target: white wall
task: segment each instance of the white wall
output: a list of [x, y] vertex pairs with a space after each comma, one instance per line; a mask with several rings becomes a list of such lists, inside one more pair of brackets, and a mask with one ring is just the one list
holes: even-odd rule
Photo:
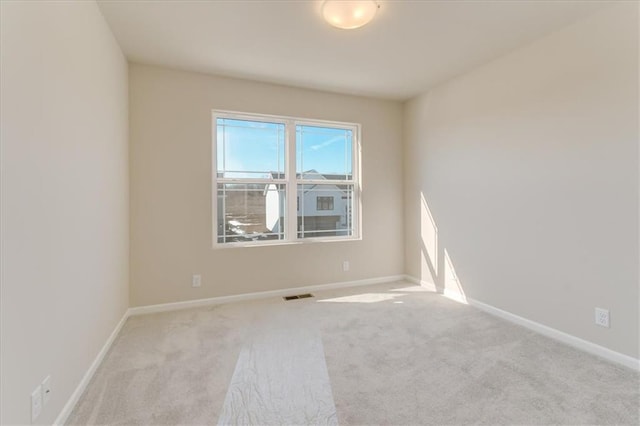
[[[427, 281], [434, 278], [438, 287], [444, 287], [447, 274], [444, 261], [446, 249], [466, 296], [637, 358], [638, 345], [638, 4], [629, 2], [609, 8], [438, 87], [405, 104], [405, 139], [406, 271]], [[595, 306], [611, 309], [611, 329], [594, 326]]]
[[1, 424], [30, 424], [30, 394], [47, 374], [52, 376], [53, 394], [37, 423], [53, 423], [128, 306], [128, 137], [127, 63], [94, 2], [8, 2], [2, 1], [1, 6], [1, 113], [2, 184], [1, 413]]
[[[131, 304], [135, 306], [394, 275], [403, 273], [402, 180], [402, 107], [401, 103], [327, 93], [132, 64], [130, 68], [131, 152]], [[211, 109], [216, 109], [362, 123], [362, 173], [363, 241], [354, 241], [264, 247], [212, 249], [211, 184]], [[202, 273], [202, 288], [191, 288], [192, 273]], [[342, 272], [342, 260], [351, 261], [351, 271]]]

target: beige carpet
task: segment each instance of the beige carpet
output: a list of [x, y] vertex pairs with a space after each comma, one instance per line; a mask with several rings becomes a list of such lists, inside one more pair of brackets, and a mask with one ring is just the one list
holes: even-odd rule
[[281, 298], [133, 317], [129, 319], [70, 418], [67, 424], [169, 425], [252, 424], [411, 424], [454, 425], [473, 424], [640, 424], [640, 375], [471, 308], [405, 282], [319, 293], [312, 299], [284, 302]]

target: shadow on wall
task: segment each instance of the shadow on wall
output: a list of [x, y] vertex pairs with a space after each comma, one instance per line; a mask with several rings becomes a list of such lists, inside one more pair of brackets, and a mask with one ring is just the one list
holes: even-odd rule
[[436, 223], [425, 199], [424, 193], [421, 192], [420, 235], [421, 248], [420, 271], [420, 280], [422, 285], [447, 297], [458, 302], [466, 304], [467, 302], [464, 290], [459, 280], [450, 256], [446, 248], [439, 242], [438, 229]]

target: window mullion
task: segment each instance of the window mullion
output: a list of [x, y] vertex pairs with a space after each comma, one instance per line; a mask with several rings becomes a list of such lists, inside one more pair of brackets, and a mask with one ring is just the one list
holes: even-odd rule
[[297, 187], [296, 164], [296, 126], [293, 120], [286, 121], [286, 146], [287, 154], [286, 158], [287, 184], [287, 201], [286, 206], [287, 210], [286, 227], [287, 231], [285, 237], [288, 241], [297, 239], [297, 224], [298, 220], [297, 215]]

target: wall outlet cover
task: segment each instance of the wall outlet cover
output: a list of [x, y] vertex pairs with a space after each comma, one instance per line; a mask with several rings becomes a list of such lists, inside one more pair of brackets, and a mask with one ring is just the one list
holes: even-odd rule
[[601, 308], [595, 308], [595, 323], [600, 326], [608, 328], [610, 327], [610, 325], [609, 310]]
[[202, 280], [201, 279], [201, 275], [197, 274], [194, 274], [192, 277], [192, 287], [201, 287]]

